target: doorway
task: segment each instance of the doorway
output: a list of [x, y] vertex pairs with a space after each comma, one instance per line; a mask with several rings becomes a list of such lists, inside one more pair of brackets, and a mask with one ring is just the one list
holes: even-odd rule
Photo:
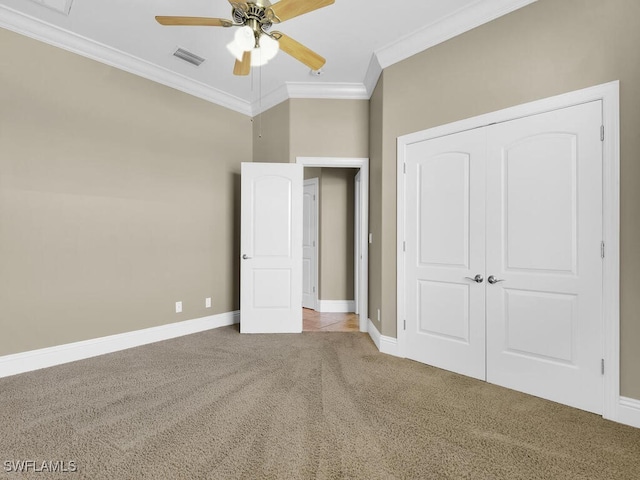
[[301, 159], [296, 163], [264, 163], [242, 162], [241, 174], [241, 254], [240, 333], [297, 333], [302, 332], [303, 244], [303, 173], [305, 160], [309, 166], [351, 168], [358, 169], [360, 177], [358, 226], [359, 234], [360, 267], [356, 273], [358, 277], [359, 331], [367, 332], [367, 298], [368, 250], [365, 242], [368, 222], [368, 159]]
[[303, 331], [307, 331], [320, 329], [334, 331], [353, 331], [354, 323], [359, 331], [359, 322], [354, 292], [358, 291], [355, 283], [357, 267], [355, 260], [357, 253], [355, 214], [356, 204], [356, 177], [360, 174], [358, 169], [323, 167], [305, 167], [304, 173], [303, 216]]
[[[354, 259], [353, 264], [355, 269], [354, 276], [354, 305], [350, 305], [345, 309], [358, 313], [358, 323], [359, 331], [367, 332], [368, 282], [368, 246], [366, 242], [368, 235], [368, 159], [358, 158], [310, 157], [298, 157], [296, 163], [306, 168], [316, 167], [325, 168], [357, 169], [357, 179], [354, 188], [357, 193], [357, 199], [355, 199], [354, 224]], [[324, 303], [317, 301], [318, 309], [330, 313], [345, 312], [342, 300], [335, 304], [330, 301]], [[326, 323], [332, 320], [327, 318]]]

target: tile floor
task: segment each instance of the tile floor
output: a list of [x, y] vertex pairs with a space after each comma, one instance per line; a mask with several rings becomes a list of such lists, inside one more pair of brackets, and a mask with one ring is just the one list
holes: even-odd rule
[[319, 331], [342, 332], [355, 332], [359, 331], [359, 316], [354, 313], [322, 313], [307, 309], [303, 309], [303, 331]]

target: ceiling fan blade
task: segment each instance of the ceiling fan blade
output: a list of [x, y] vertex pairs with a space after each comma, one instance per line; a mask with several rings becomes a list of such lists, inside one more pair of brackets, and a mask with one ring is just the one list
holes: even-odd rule
[[326, 59], [288, 36], [280, 32], [273, 32], [271, 35], [279, 42], [280, 48], [283, 51], [309, 67], [313, 70], [319, 70], [326, 63]]
[[197, 17], [160, 16], [155, 16], [156, 21], [162, 25], [169, 26], [208, 26], [231, 27], [234, 23], [229, 20], [217, 18]]
[[251, 63], [251, 51], [244, 51], [242, 61], [236, 60], [233, 72], [235, 76], [236, 75], [241, 76], [245, 76], [250, 73]]
[[270, 11], [273, 14], [275, 23], [281, 22], [330, 5], [335, 3], [335, 0], [281, 0], [270, 7]]

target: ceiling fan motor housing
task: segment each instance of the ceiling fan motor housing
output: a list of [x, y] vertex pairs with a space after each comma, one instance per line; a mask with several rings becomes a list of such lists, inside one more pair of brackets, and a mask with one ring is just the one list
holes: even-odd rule
[[270, 6], [270, 2], [258, 0], [255, 2], [239, 3], [233, 4], [232, 14], [234, 22], [238, 24], [246, 25], [252, 28], [256, 41], [256, 47], [259, 47], [259, 39], [262, 33], [266, 33], [272, 26], [272, 22], [266, 11]]

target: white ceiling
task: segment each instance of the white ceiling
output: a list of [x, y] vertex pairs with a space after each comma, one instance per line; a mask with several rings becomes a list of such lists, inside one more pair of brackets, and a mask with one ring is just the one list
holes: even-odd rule
[[[187, 92], [248, 115], [253, 115], [288, 98], [302, 97], [319, 98], [369, 98], [381, 69], [454, 36], [530, 3], [536, 0], [405, 0], [398, 2], [387, 0], [336, 0], [335, 4], [273, 26], [327, 58], [321, 76], [312, 76], [308, 68], [283, 52], [263, 68], [253, 68], [250, 77], [237, 77], [232, 74], [234, 59], [224, 46], [232, 39], [235, 29], [215, 27], [166, 27], [156, 23], [154, 15], [199, 16], [231, 18], [231, 6], [224, 0], [0, 0], [0, 26], [75, 52]], [[179, 46], [207, 59], [199, 68], [172, 56]]]

